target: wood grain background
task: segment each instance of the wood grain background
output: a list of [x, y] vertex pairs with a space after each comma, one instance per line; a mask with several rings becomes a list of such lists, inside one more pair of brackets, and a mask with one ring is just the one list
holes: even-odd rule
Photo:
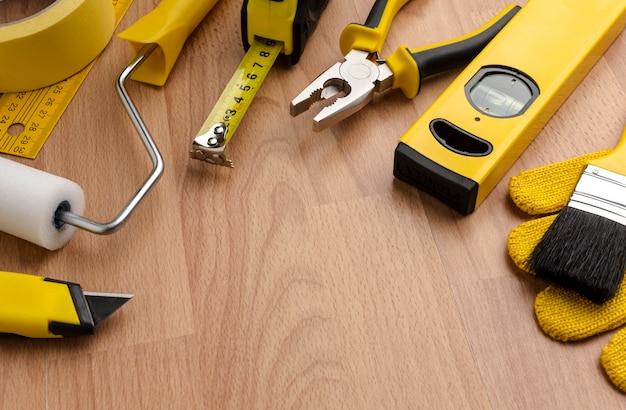
[[[613, 332], [571, 345], [550, 340], [537, 325], [533, 311], [534, 296], [546, 285], [517, 270], [507, 257], [506, 237], [509, 230], [529, 217], [515, 209], [508, 197], [507, 178], [523, 170], [616, 145], [626, 121], [626, 36], [623, 32], [475, 213], [464, 218], [433, 198], [392, 177], [393, 154], [398, 139], [460, 71], [443, 74], [424, 83], [420, 95], [411, 101], [395, 90], [381, 95], [356, 115], [321, 133], [311, 131], [314, 110], [292, 119], [288, 103], [309, 82], [341, 57], [337, 40], [345, 24], [365, 21], [372, 1], [331, 0], [299, 64], [292, 67], [283, 60], [274, 67], [227, 148], [236, 168], [216, 167], [188, 158], [189, 145], [243, 56], [240, 37], [240, 1], [221, 0], [190, 37], [166, 85], [161, 88], [131, 82], [129, 91], [165, 158], [166, 173], [125, 227], [106, 238], [80, 231], [62, 250], [51, 252], [0, 232], [0, 269], [78, 282], [89, 291], [133, 293], [136, 297], [100, 327], [95, 336], [61, 340], [0, 339], [0, 407], [5, 409], [136, 408], [349, 408], [353, 409], [410, 408], [534, 409], [539, 408], [626, 408], [625, 395], [611, 385], [599, 364], [600, 351]], [[114, 37], [36, 160], [13, 159], [77, 182], [85, 190], [88, 217], [104, 221], [113, 217], [148, 174], [151, 164], [115, 92], [113, 81], [132, 56], [128, 45]], [[382, 56], [388, 55], [400, 45], [415, 47], [455, 37], [476, 29], [510, 3], [503, 0], [425, 0], [409, 2], [395, 19]], [[151, 10], [158, 1], [135, 0], [118, 32]]]

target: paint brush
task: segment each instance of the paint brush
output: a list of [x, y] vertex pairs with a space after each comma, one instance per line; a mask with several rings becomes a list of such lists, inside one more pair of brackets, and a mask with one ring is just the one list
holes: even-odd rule
[[560, 212], [531, 254], [528, 263], [537, 276], [576, 291], [595, 303], [602, 303], [616, 294], [624, 277], [626, 266], [626, 127], [619, 143], [606, 157], [590, 161], [584, 169], [567, 204]]

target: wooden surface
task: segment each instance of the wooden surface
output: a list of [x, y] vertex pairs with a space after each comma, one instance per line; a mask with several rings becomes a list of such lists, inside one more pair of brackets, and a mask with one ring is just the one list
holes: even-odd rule
[[[514, 208], [508, 197], [507, 178], [523, 170], [615, 145], [626, 122], [626, 34], [621, 35], [473, 215], [464, 218], [436, 200], [392, 177], [393, 154], [398, 139], [460, 71], [454, 71], [427, 81], [416, 99], [408, 101], [398, 90], [382, 94], [359, 113], [322, 133], [311, 132], [313, 111], [292, 119], [288, 103], [306, 84], [341, 57], [337, 38], [347, 22], [364, 22], [372, 1], [331, 0], [299, 64], [292, 67], [283, 61], [274, 67], [229, 145], [234, 170], [188, 159], [190, 143], [244, 54], [240, 44], [239, 1], [219, 2], [189, 40], [164, 88], [132, 83], [128, 88], [164, 157], [166, 173], [122, 230], [104, 237], [79, 231], [66, 247], [54, 253], [0, 232], [0, 269], [78, 282], [89, 291], [133, 293], [136, 297], [99, 327], [95, 336], [61, 340], [0, 339], [0, 407], [5, 409], [134, 408], [421, 408], [526, 409], [549, 408], [626, 408], [626, 396], [610, 384], [599, 363], [600, 351], [614, 332], [569, 345], [549, 340], [537, 325], [533, 311], [533, 298], [545, 285], [514, 268], [505, 250], [508, 230], [530, 218]], [[130, 49], [121, 39], [112, 40], [36, 160], [15, 160], [73, 180], [83, 187], [87, 200], [86, 216], [103, 221], [111, 219], [148, 174], [151, 164], [115, 92], [113, 82], [130, 57]], [[410, 2], [397, 17], [386, 42], [383, 57], [402, 44], [415, 47], [462, 35], [480, 26], [509, 3], [503, 0], [427, 0]], [[135, 0], [118, 32], [152, 9], [157, 1]]]

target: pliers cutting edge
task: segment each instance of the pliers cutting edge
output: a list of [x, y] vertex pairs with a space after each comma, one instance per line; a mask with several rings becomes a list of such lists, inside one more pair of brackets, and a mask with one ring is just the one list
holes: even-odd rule
[[421, 82], [426, 77], [466, 65], [479, 53], [519, 10], [519, 6], [511, 5], [506, 8], [484, 26], [469, 34], [453, 40], [410, 50], [405, 46], [401, 46], [385, 60], [380, 60], [379, 56], [393, 19], [397, 13], [409, 0], [376, 0], [364, 24], [351, 23], [345, 27], [340, 36], [340, 48], [345, 57], [343, 62], [336, 63], [310, 83], [300, 94], [291, 101], [290, 110], [291, 115], [296, 116], [306, 111], [316, 102], [326, 100], [335, 100], [333, 104], [323, 108], [313, 119], [313, 131], [320, 131], [344, 119], [358, 111], [371, 101], [375, 93], [400, 88], [407, 98], [413, 98], [418, 94]]

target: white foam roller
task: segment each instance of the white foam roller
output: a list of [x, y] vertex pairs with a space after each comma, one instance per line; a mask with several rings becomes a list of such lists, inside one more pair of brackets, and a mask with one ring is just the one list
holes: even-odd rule
[[77, 184], [71, 181], [4, 158], [0, 157], [0, 230], [38, 245], [51, 250], [59, 249], [71, 239], [77, 228], [65, 223], [61, 228], [57, 228], [54, 221], [55, 213], [60, 206], [69, 204], [71, 211], [76, 214], [82, 215], [85, 205], [83, 189]]

